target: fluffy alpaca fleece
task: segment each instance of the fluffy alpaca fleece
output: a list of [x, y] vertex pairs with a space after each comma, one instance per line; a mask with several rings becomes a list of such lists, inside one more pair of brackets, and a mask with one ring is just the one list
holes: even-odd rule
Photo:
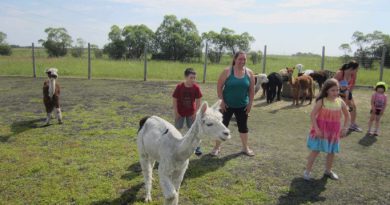
[[302, 92], [303, 95], [302, 96], [301, 104], [303, 104], [304, 100], [307, 99], [307, 94], [309, 94], [309, 104], [313, 103], [312, 102], [312, 98], [314, 97], [313, 84], [313, 80], [310, 76], [306, 75], [303, 75], [293, 79], [292, 74], [289, 78], [289, 82], [290, 82], [292, 90], [293, 104], [294, 105], [298, 105], [298, 102]]
[[282, 78], [283, 81], [285, 82], [289, 81], [289, 76], [293, 74], [295, 69], [295, 67], [290, 68], [288, 67], [285, 68], [280, 70], [279, 73]]
[[62, 124], [62, 116], [61, 112], [59, 99], [60, 95], [60, 87], [59, 83], [56, 82], [58, 77], [58, 70], [55, 68], [50, 68], [45, 71], [49, 79], [44, 81], [43, 90], [43, 100], [45, 107], [47, 115], [47, 117], [45, 123], [49, 125], [51, 117], [52, 110], [56, 109], [56, 119], [57, 117], [59, 123]]
[[254, 75], [255, 79], [255, 95], [260, 89], [261, 87], [263, 90], [262, 98], [265, 94], [265, 83], [268, 83], [269, 81], [266, 74], [256, 74]]
[[319, 86], [320, 90], [321, 89], [323, 84], [326, 80], [330, 78], [328, 72], [324, 70], [315, 71], [311, 70], [307, 70], [303, 73], [298, 73], [298, 76], [305, 75], [307, 75], [313, 78], [313, 80], [317, 82]]
[[267, 103], [272, 103], [276, 95], [278, 102], [280, 99], [280, 94], [282, 89], [283, 79], [282, 77], [279, 73], [273, 72], [269, 74], [267, 78], [268, 78], [269, 82], [265, 84], [266, 90]]
[[224, 141], [230, 138], [230, 131], [222, 124], [222, 114], [219, 112], [220, 100], [210, 108], [206, 102], [202, 104], [196, 115], [195, 121], [184, 137], [173, 125], [161, 118], [156, 116], [146, 117], [140, 121], [140, 127], [137, 138], [137, 142], [140, 159], [141, 168], [144, 176], [146, 193], [145, 200], [147, 202], [151, 201], [152, 175], [152, 171], [155, 161], [159, 161], [158, 172], [160, 180], [160, 185], [162, 189], [164, 198], [164, 204], [172, 204], [177, 205], [179, 200], [179, 192], [180, 186], [189, 163], [189, 159], [196, 147], [200, 144], [201, 140], [205, 135], [212, 136], [216, 139]]

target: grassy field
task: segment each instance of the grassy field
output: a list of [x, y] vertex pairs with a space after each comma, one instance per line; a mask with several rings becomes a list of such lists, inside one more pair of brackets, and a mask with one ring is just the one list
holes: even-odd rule
[[[128, 61], [118, 61], [110, 60], [106, 57], [102, 59], [92, 59], [92, 78], [115, 79], [113, 78], [139, 80], [143, 79], [144, 69], [143, 61], [134, 60]], [[36, 49], [36, 59], [37, 75], [43, 77], [45, 68], [52, 67], [59, 68], [60, 74], [62, 76], [83, 78], [87, 78], [87, 58], [75, 58], [68, 56], [61, 58], [48, 58], [44, 49]], [[199, 80], [203, 79], [203, 63], [186, 63], [163, 61], [148, 61], [148, 80], [177, 80], [182, 79], [183, 72], [186, 67], [192, 67], [197, 70]], [[13, 56], [0, 56], [0, 76], [32, 76], [32, 68], [31, 49], [13, 49]], [[306, 69], [320, 70], [321, 57], [311, 56], [291, 56], [269, 55], [266, 60], [267, 66], [266, 73], [279, 70], [287, 66], [292, 67], [299, 63], [303, 64]], [[373, 85], [379, 80], [379, 64], [376, 62], [373, 70], [368, 70], [360, 69], [357, 82], [358, 85]], [[220, 64], [208, 64], [206, 81], [210, 82], [215, 82], [222, 69], [231, 63], [231, 57], [225, 55]], [[336, 71], [342, 64], [340, 57], [325, 57], [325, 68], [331, 70]], [[262, 72], [262, 63], [254, 65], [248, 59], [248, 66], [256, 72]], [[387, 68], [384, 73], [384, 81], [390, 81], [390, 72]]]
[[[114, 80], [88, 80], [65, 78], [59, 80], [62, 87], [62, 104], [64, 124], [59, 126], [54, 120], [51, 126], [43, 126], [45, 114], [41, 97], [43, 78], [0, 77], [0, 204], [144, 204], [142, 200], [145, 192], [136, 149], [136, 133], [139, 119], [146, 115], [156, 114], [172, 122], [171, 101], [170, 96], [175, 84], [161, 81], [153, 82]], [[340, 175], [340, 181], [321, 179], [324, 166], [325, 156], [321, 154], [315, 164], [314, 175], [316, 179], [312, 182], [305, 182], [302, 177], [308, 151], [304, 145], [310, 124], [309, 116], [312, 106], [291, 107], [291, 101], [285, 100], [268, 105], [257, 97], [249, 119], [250, 143], [257, 156], [250, 158], [238, 153], [241, 148], [235, 123], [231, 123], [232, 139], [223, 144], [221, 156], [215, 158], [205, 155], [201, 157], [192, 156], [180, 193], [181, 204], [329, 204], [388, 204], [390, 197], [390, 122], [390, 113], [386, 111], [382, 123], [382, 136], [375, 138], [366, 137], [364, 133], [353, 133], [341, 141], [341, 153], [337, 155], [333, 169]], [[362, 127], [366, 128], [371, 91], [361, 89], [354, 92], [359, 109], [358, 122]], [[163, 200], [156, 169], [152, 192], [153, 204], [161, 204]], [[216, 100], [216, 84], [201, 84], [205, 99], [211, 103]], [[206, 140], [202, 142], [202, 150], [207, 153], [212, 149], [213, 141]]]

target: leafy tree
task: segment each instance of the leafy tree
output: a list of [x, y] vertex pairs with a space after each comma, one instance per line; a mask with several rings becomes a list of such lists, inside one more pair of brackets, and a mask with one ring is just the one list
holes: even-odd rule
[[155, 52], [151, 58], [158, 59], [173, 60], [188, 61], [192, 58], [196, 57], [200, 57], [201, 49], [201, 38], [199, 34], [195, 24], [191, 20], [184, 18], [179, 21], [176, 16], [172, 15], [166, 15], [163, 21], [158, 28], [155, 33], [156, 39]]
[[346, 63], [352, 58], [348, 55], [351, 51], [352, 53], [351, 47], [348, 43], [344, 43], [340, 45], [339, 48], [341, 50], [344, 52], [344, 55], [341, 57], [344, 63]]
[[99, 49], [99, 47], [97, 45], [93, 44], [90, 45], [91, 49], [94, 53], [95, 58], [99, 59], [103, 57], [103, 53], [101, 49]]
[[5, 40], [7, 37], [8, 36], [4, 33], [0, 31], [0, 55], [8, 55], [8, 56], [12, 54], [12, 51], [11, 46], [8, 45], [5, 41]]
[[153, 46], [154, 36], [154, 32], [146, 26], [144, 25], [136, 25], [132, 26], [130, 25], [124, 27], [122, 33], [123, 38], [124, 36], [124, 43], [127, 47], [128, 52], [126, 54], [127, 58], [134, 58], [138, 59], [139, 58], [143, 55], [145, 47], [152, 50]]
[[232, 54], [239, 50], [242, 50], [248, 52], [250, 48], [250, 43], [256, 40], [246, 32], [240, 34], [236, 34], [233, 30], [226, 28], [222, 28], [220, 34], [213, 31], [207, 32], [202, 34], [202, 38], [208, 42], [210, 46], [208, 52], [210, 61], [215, 63], [219, 63], [224, 52], [229, 52]]
[[82, 57], [84, 52], [84, 48], [86, 43], [83, 39], [79, 38], [77, 38], [76, 43], [76, 45], [72, 48], [71, 55], [74, 57], [78, 57], [78, 58]]
[[65, 28], [54, 28], [50, 27], [45, 29], [45, 31], [48, 35], [46, 40], [40, 39], [39, 42], [45, 47], [49, 57], [56, 57], [65, 56], [67, 53], [67, 48], [71, 46], [72, 41], [71, 36], [70, 36]]
[[261, 61], [262, 57], [262, 51], [256, 51], [258, 52], [254, 51], [250, 51], [252, 52], [249, 52], [250, 58], [251, 59], [253, 64], [255, 65]]
[[110, 42], [104, 46], [103, 52], [108, 54], [109, 58], [114, 59], [122, 59], [124, 56], [126, 52], [126, 48], [125, 43], [121, 35], [122, 31], [117, 25], [113, 25], [111, 28], [111, 30], [108, 35], [109, 37]]

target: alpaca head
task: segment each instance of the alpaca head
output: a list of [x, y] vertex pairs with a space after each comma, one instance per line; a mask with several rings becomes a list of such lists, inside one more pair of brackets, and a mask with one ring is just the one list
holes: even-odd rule
[[257, 74], [253, 77], [255, 77], [256, 85], [260, 84], [258, 85], [260, 85], [264, 83], [268, 83], [269, 81], [266, 74]]
[[286, 67], [286, 70], [288, 75], [292, 75], [295, 69], [295, 67], [289, 68], [290, 67]]
[[49, 79], [57, 79], [58, 75], [58, 69], [54, 68], [49, 68], [47, 69], [46, 69], [45, 73], [48, 75]]
[[303, 65], [302, 64], [298, 64], [294, 67], [296, 67], [298, 71], [298, 75], [299, 74], [303, 72]]
[[222, 115], [220, 111], [219, 112], [221, 100], [218, 100], [213, 106], [209, 107], [207, 102], [203, 102], [203, 103], [197, 113], [196, 120], [200, 120], [201, 128], [202, 132], [203, 130], [203, 135], [211, 136], [216, 139], [224, 141], [231, 138], [230, 134], [230, 130], [222, 123]]

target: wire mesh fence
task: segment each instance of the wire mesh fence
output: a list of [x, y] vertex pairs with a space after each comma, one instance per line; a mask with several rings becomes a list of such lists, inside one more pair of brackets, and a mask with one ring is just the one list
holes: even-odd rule
[[[15, 50], [13, 55], [9, 57], [0, 57], [0, 75], [17, 75], [22, 76], [45, 77], [44, 68], [54, 67], [59, 68], [61, 76], [85, 78], [91, 79], [95, 78], [145, 80], [182, 80], [185, 68], [190, 67], [194, 68], [198, 74], [198, 81], [203, 82], [215, 82], [223, 69], [231, 64], [232, 58], [232, 54], [224, 54], [219, 64], [215, 63], [205, 62], [207, 54], [203, 53], [201, 58], [188, 62], [169, 61], [157, 60], [151, 60], [151, 55], [146, 51], [140, 59], [129, 59], [113, 60], [102, 54], [101, 50], [92, 49], [84, 48], [80, 57], [72, 57], [69, 53], [66, 57], [52, 58], [48, 57], [44, 48], [28, 48]], [[360, 58], [344, 56], [337, 57], [331, 56], [327, 56], [325, 52], [321, 55], [283, 55], [269, 54], [269, 51], [264, 50], [263, 55], [255, 61], [248, 56], [247, 62], [247, 66], [257, 73], [267, 73], [276, 72], [285, 67], [292, 67], [298, 64], [302, 64], [304, 70], [319, 70], [324, 69], [332, 71], [337, 71], [342, 65], [350, 60], [356, 60], [360, 65], [358, 76], [357, 85], [361, 85], [370, 86], [381, 80], [385, 81], [389, 81], [390, 77], [390, 58], [385, 55], [386, 50], [384, 50], [382, 58]]]

